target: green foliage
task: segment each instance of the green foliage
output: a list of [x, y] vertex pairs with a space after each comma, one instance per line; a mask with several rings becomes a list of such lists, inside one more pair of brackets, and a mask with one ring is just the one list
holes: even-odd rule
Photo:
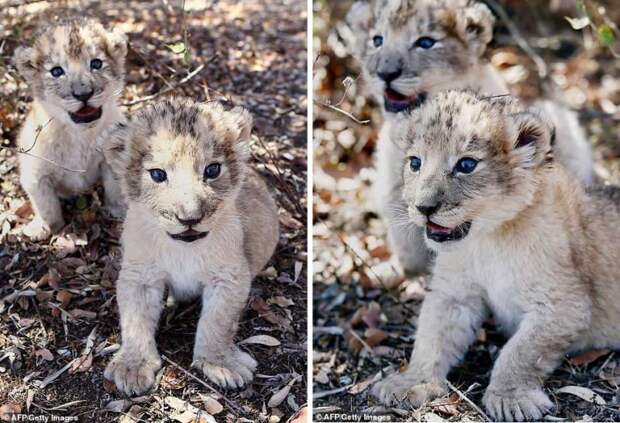
[[615, 42], [615, 35], [613, 29], [609, 25], [605, 24], [597, 28], [597, 32], [600, 42], [604, 45], [611, 48]]

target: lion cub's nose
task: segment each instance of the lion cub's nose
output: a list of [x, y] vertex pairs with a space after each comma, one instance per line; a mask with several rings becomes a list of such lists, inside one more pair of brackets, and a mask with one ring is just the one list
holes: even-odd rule
[[421, 214], [428, 217], [435, 213], [441, 206], [441, 203], [437, 203], [433, 205], [416, 205], [416, 207]]
[[90, 89], [88, 90], [84, 90], [76, 91], [72, 92], [73, 97], [80, 101], [85, 102], [89, 100], [93, 95], [94, 94], [94, 90]]
[[398, 67], [398, 69], [386, 71], [382, 71], [378, 72], [378, 76], [387, 83], [389, 83], [397, 79], [402, 73], [402, 69]]
[[181, 225], [190, 226], [196, 225], [200, 223], [204, 217], [204, 214], [199, 217], [180, 217], [179, 215], [175, 214], [175, 216]]

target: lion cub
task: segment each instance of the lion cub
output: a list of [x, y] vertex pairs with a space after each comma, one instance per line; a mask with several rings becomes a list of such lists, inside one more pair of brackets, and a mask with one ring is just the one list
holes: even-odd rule
[[[389, 243], [406, 275], [410, 276], [429, 271], [431, 255], [424, 245], [422, 232], [399, 224], [407, 209], [401, 198], [401, 173], [393, 164], [399, 160], [400, 152], [389, 138], [390, 128], [399, 115], [416, 108], [441, 91], [474, 87], [493, 94], [507, 94], [509, 90], [499, 74], [483, 57], [493, 36], [494, 17], [486, 5], [475, 0], [372, 0], [355, 2], [346, 17], [353, 30], [352, 52], [361, 65], [368, 90], [382, 106], [385, 120], [379, 136], [376, 154], [377, 177], [374, 183], [373, 196], [387, 227]], [[594, 173], [590, 147], [574, 113], [548, 100], [539, 104], [549, 115], [558, 129], [558, 142], [556, 147], [556, 159], [585, 184], [592, 184]]]
[[445, 380], [449, 370], [460, 361], [490, 312], [509, 339], [496, 360], [483, 402], [491, 416], [501, 421], [540, 419], [553, 404], [542, 389], [541, 381], [560, 364], [565, 354], [592, 348], [620, 348], [620, 206], [620, 188], [609, 186], [584, 188], [554, 160], [551, 145], [555, 130], [535, 111], [529, 110], [512, 97], [485, 97], [469, 92], [448, 91], [437, 95], [393, 128], [390, 138], [401, 147], [403, 194], [410, 220], [423, 229], [426, 244], [438, 254], [430, 289], [422, 307], [414, 348], [408, 369], [404, 373], [393, 375], [375, 385], [372, 392], [385, 404], [405, 399], [415, 406], [446, 392]]
[[223, 387], [238, 388], [251, 381], [257, 362], [233, 343], [239, 318], [248, 298], [252, 280], [272, 256], [279, 238], [277, 207], [264, 182], [247, 162], [252, 119], [246, 110], [237, 108], [227, 111], [218, 103], [200, 104], [187, 99], [174, 99], [160, 102], [143, 109], [128, 123], [118, 125], [100, 140], [105, 156], [119, 178], [128, 203], [128, 210], [122, 237], [123, 263], [116, 287], [120, 314], [122, 347], [105, 370], [105, 377], [114, 381], [120, 390], [130, 395], [142, 393], [152, 386], [161, 363], [154, 339], [165, 289], [169, 288], [177, 298], [186, 299], [201, 296], [203, 306], [195, 337], [193, 365], [203, 371], [207, 378]]
[[119, 217], [124, 214], [124, 206], [119, 188], [101, 153], [96, 150], [96, 139], [103, 130], [123, 118], [117, 102], [123, 88], [125, 59], [127, 51], [126, 37], [118, 31], [108, 32], [95, 20], [81, 18], [58, 23], [42, 29], [38, 34], [34, 46], [18, 48], [15, 53], [14, 60], [19, 71], [30, 86], [34, 99], [29, 113], [17, 141], [20, 148], [29, 154], [19, 154], [21, 184], [32, 204], [35, 218], [24, 229], [23, 233], [35, 240], [45, 239], [64, 225], [59, 197], [72, 196], [90, 189], [99, 179], [103, 179], [107, 206], [112, 215]]

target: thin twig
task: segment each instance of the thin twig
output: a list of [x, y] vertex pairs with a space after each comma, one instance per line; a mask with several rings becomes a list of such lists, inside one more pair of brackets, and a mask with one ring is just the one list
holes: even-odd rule
[[79, 169], [73, 169], [65, 167], [54, 161], [34, 154], [28, 152], [16, 147], [8, 146], [0, 146], [2, 148], [13, 150], [20, 154], [23, 154], [44, 161], [60, 168], [66, 171], [70, 172], [79, 173], [83, 173], [87, 170]]
[[197, 377], [191, 373], [175, 362], [170, 359], [166, 356], [162, 354], [162, 358], [167, 362], [175, 367], [179, 370], [205, 387], [222, 397], [225, 402], [238, 413], [244, 414], [243, 409], [237, 404], [224, 395], [216, 389], [201, 379]]
[[331, 110], [342, 114], [357, 123], [363, 125], [368, 124], [372, 121], [368, 120], [360, 120], [352, 114], [336, 106], [323, 102], [314, 99], [314, 103], [320, 106], [327, 108]]
[[29, 148], [25, 149], [20, 148], [19, 151], [23, 153], [27, 153], [31, 151], [36, 145], [38, 139], [41, 133], [49, 124], [54, 118], [52, 116], [44, 125], [40, 125], [36, 128], [35, 132], [36, 132], [35, 138], [32, 144]]
[[533, 50], [525, 38], [521, 35], [519, 30], [509, 17], [503, 7], [495, 0], [486, 0], [486, 2], [500, 18], [506, 26], [508, 30], [519, 46], [530, 58], [535, 64], [538, 70], [538, 73], [541, 78], [546, 78], [548, 74], [548, 69], [544, 59]]
[[338, 388], [330, 390], [318, 392], [313, 393], [312, 397], [314, 401], [315, 400], [328, 396], [334, 395], [347, 390], [353, 386], [354, 386], [354, 384], [350, 384], [345, 386]]
[[150, 95], [128, 102], [122, 104], [123, 106], [128, 107], [144, 102], [152, 100], [160, 96], [168, 93], [175, 90], [192, 79], [205, 68], [206, 64], [216, 59], [219, 56], [216, 54], [208, 61], [200, 65], [194, 70], [185, 77], [176, 83], [154, 94]]
[[485, 421], [491, 421], [491, 419], [472, 401], [462, 392], [453, 385], [452, 386], [451, 382], [447, 381], [448, 387], [454, 391], [459, 397], [470, 405], [484, 420]]
[[277, 173], [276, 175], [278, 182], [281, 186], [285, 194], [291, 203], [295, 208], [298, 214], [303, 218], [305, 217], [305, 211], [301, 205], [297, 196], [291, 191], [289, 186], [284, 179], [283, 174], [275, 158], [270, 151], [269, 151], [259, 135], [254, 132], [261, 146], [267, 153], [271, 162], [275, 168]]

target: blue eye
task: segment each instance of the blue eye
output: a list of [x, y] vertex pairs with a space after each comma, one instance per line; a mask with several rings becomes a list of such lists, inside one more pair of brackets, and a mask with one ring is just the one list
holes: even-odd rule
[[90, 65], [91, 69], [97, 70], [102, 68], [103, 63], [100, 59], [96, 58], [91, 60]]
[[62, 67], [56, 66], [51, 69], [50, 72], [53, 77], [57, 78], [61, 76], [65, 73]]
[[221, 164], [219, 163], [212, 163], [207, 166], [204, 171], [204, 179], [214, 179], [218, 177], [220, 175], [221, 171]]
[[478, 161], [472, 158], [467, 158], [467, 157], [459, 160], [453, 169], [457, 172], [468, 174], [472, 173], [475, 169], [477, 167]]
[[421, 159], [415, 156], [411, 156], [413, 157], [410, 157], [410, 168], [413, 172], [417, 172], [420, 170], [422, 163]]
[[382, 46], [383, 42], [383, 37], [379, 35], [375, 36], [374, 36], [372, 40], [375, 47], [379, 47]]
[[167, 180], [167, 175], [165, 171], [161, 169], [153, 169], [149, 170], [150, 175], [153, 181], [157, 183], [161, 183]]
[[421, 37], [413, 44], [417, 47], [419, 47], [423, 49], [429, 49], [435, 45], [436, 41], [436, 40], [432, 38], [428, 37]]

